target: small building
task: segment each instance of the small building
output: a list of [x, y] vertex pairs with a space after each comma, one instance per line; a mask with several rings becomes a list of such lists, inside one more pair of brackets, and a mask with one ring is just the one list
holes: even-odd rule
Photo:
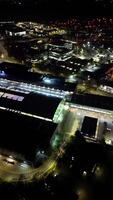
[[11, 37], [22, 36], [26, 35], [26, 30], [23, 29], [19, 27], [13, 25], [11, 26], [6, 27], [5, 34], [6, 32], [6, 35]]

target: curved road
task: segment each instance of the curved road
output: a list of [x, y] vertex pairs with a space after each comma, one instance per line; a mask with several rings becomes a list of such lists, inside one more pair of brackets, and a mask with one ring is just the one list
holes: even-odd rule
[[4, 156], [0, 155], [0, 178], [2, 181], [9, 182], [28, 181], [26, 182], [34, 180], [32, 179], [36, 179], [38, 180], [44, 177], [45, 177], [53, 171], [55, 170], [57, 163], [52, 157], [47, 160], [38, 168], [33, 168], [27, 165], [25, 166], [18, 163], [13, 164], [9, 162], [5, 161], [9, 159], [9, 157], [6, 157], [4, 162]]

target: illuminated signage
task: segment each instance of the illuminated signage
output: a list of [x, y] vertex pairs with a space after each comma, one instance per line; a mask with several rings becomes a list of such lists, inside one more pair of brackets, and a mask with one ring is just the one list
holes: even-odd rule
[[22, 96], [20, 96], [12, 94], [1, 92], [0, 93], [0, 97], [9, 99], [17, 101], [23, 101], [24, 97]]

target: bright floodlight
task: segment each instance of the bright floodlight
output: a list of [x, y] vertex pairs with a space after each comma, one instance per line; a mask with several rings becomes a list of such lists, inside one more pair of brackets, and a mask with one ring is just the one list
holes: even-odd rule
[[49, 84], [51, 84], [52, 81], [50, 81], [52, 80], [46, 77], [42, 80], [46, 83]]

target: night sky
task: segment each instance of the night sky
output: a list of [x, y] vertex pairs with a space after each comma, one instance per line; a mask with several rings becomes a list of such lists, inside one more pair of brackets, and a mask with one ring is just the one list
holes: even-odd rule
[[[16, 17], [25, 17], [29, 19], [36, 17], [40, 17], [48, 19], [61, 18], [65, 18], [77, 16], [96, 16], [105, 15], [103, 16], [109, 15], [113, 15], [113, 0], [0, 0], [0, 16], [4, 17], [8, 16], [10, 19], [13, 15], [14, 19]], [[6, 11], [7, 9], [7, 13]]]

